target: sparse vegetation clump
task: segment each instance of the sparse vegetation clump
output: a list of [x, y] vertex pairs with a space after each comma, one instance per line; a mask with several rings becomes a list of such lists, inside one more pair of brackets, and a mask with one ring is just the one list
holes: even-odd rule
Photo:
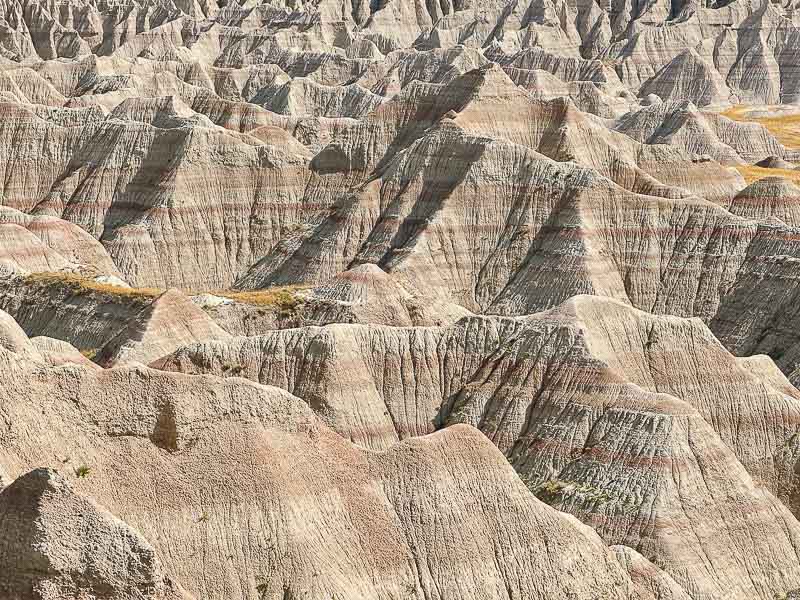
[[278, 316], [282, 318], [292, 318], [305, 302], [298, 292], [304, 288], [297, 286], [286, 286], [252, 291], [223, 291], [215, 293], [240, 303], [249, 304], [254, 306], [277, 309]]
[[81, 349], [80, 352], [83, 356], [89, 360], [93, 361], [97, 356], [99, 352], [100, 348], [88, 348], [86, 349]]
[[568, 486], [568, 483], [558, 480], [549, 480], [539, 485], [534, 491], [534, 493], [539, 499], [548, 504], [554, 504], [560, 500]]
[[222, 372], [231, 375], [236, 376], [240, 375], [244, 369], [242, 365], [235, 363], [227, 362], [222, 365]]
[[564, 499], [568, 494], [587, 502], [600, 505], [612, 501], [612, 496], [605, 490], [586, 484], [579, 484], [553, 479], [544, 482], [532, 489], [533, 493], [541, 500], [546, 503], [552, 505]]
[[113, 285], [75, 274], [66, 272], [38, 272], [29, 274], [25, 278], [26, 282], [33, 285], [52, 286], [61, 286], [69, 289], [75, 293], [85, 293], [94, 292], [121, 298], [155, 298], [165, 291], [157, 288], [132, 288]]
[[91, 472], [91, 468], [86, 465], [80, 465], [74, 469], [75, 474], [77, 478], [83, 478], [87, 477]]

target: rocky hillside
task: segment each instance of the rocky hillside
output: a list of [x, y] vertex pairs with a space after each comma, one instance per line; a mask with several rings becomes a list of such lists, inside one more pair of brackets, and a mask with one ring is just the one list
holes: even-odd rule
[[0, 0], [0, 600], [787, 600], [800, 594], [800, 357], [800, 15], [792, 3], [757, 0], [511, 0], [419, 2], [408, 0]]

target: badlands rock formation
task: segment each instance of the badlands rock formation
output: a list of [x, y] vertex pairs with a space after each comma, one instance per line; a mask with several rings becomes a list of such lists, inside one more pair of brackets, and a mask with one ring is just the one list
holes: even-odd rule
[[[452, 423], [467, 423], [481, 429], [506, 455], [526, 483], [546, 501], [592, 525], [609, 544], [624, 544], [643, 552], [677, 582], [700, 597], [760, 597], [767, 593], [751, 570], [753, 563], [735, 550], [746, 546], [776, 567], [789, 568], [796, 560], [792, 533], [777, 557], [779, 530], [796, 522], [785, 508], [798, 512], [798, 482], [795, 466], [800, 456], [795, 440], [800, 418], [800, 394], [789, 385], [776, 383], [773, 365], [745, 366], [724, 350], [700, 320], [653, 316], [611, 301], [582, 295], [554, 310], [524, 318], [469, 317], [446, 329], [382, 328], [349, 325], [281, 331], [271, 335], [193, 345], [156, 366], [184, 372], [213, 372], [224, 376], [228, 364], [243, 365], [238, 374], [279, 385], [305, 399], [336, 431], [360, 444], [377, 449], [392, 447], [398, 439], [428, 434]], [[762, 544], [758, 533], [780, 523]], [[749, 507], [744, 516], [732, 507]], [[689, 498], [702, 489], [703, 500]]]
[[124, 329], [104, 345], [97, 356], [97, 362], [106, 367], [118, 362], [140, 362], [145, 364], [163, 356], [184, 344], [215, 339], [226, 339], [231, 336], [222, 329], [204, 312], [178, 290], [169, 290], [154, 300], [130, 321]]
[[454, 2], [280, 0], [0, 0], [0, 599], [510, 600], [515, 599], [773, 600], [793, 598], [800, 589], [800, 308], [800, 17], [794, 4], [763, 0], [671, 1], [458, 0]]
[[[4, 323], [4, 338], [16, 338], [18, 347], [0, 349], [4, 377], [1, 415], [25, 435], [5, 437], [0, 461], [17, 480], [0, 494], [4, 527], [0, 537], [0, 562], [14, 574], [8, 595], [15, 597], [58, 597], [95, 586], [108, 598], [164, 597], [167, 577], [174, 577], [193, 598], [297, 597], [406, 598], [410, 595], [460, 598], [565, 597], [639, 598], [628, 573], [593, 531], [533, 497], [498, 450], [477, 431], [464, 425], [398, 445], [380, 454], [361, 450], [320, 423], [300, 399], [280, 390], [242, 380], [169, 374], [140, 366], [107, 370], [76, 365], [50, 367], [11, 322]], [[86, 493], [127, 522], [128, 526], [84, 498]], [[66, 473], [40, 470], [27, 473], [37, 463]], [[33, 403], [46, 398], [45, 412]]]
[[0, 566], [4, 575], [0, 590], [4, 597], [26, 598], [45, 597], [99, 597], [186, 598], [163, 573], [152, 548], [134, 531], [90, 500], [76, 494], [67, 481], [53, 470], [36, 469], [20, 477], [0, 493], [0, 512], [5, 526], [0, 538]]

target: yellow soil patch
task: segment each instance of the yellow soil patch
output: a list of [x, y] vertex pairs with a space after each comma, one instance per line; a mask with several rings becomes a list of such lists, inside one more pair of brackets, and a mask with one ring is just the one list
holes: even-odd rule
[[787, 149], [800, 149], [800, 113], [777, 116], [751, 116], [751, 112], [758, 109], [758, 107], [739, 105], [726, 110], [720, 114], [734, 120], [741, 121], [753, 122], [761, 124], [781, 142]]
[[735, 167], [744, 178], [748, 185], [754, 181], [768, 177], [782, 177], [787, 179], [800, 186], [800, 171], [788, 169], [781, 169], [765, 168], [748, 165]]
[[[27, 282], [45, 285], [60, 285], [71, 288], [76, 292], [85, 292], [92, 291], [123, 298], [156, 298], [166, 290], [157, 288], [128, 288], [111, 285], [70, 273], [54, 272], [38, 272], [26, 276]], [[300, 286], [284, 286], [252, 291], [213, 290], [208, 293], [232, 299], [238, 302], [264, 307], [273, 306], [283, 310], [291, 310], [303, 302], [295, 293], [304, 288]], [[189, 295], [195, 295], [206, 291], [189, 291], [184, 292]]]
[[127, 298], [154, 298], [160, 295], [164, 291], [156, 288], [127, 288], [103, 283], [71, 273], [51, 272], [38, 272], [26, 276], [26, 280], [31, 283], [37, 283], [46, 285], [57, 284], [69, 287], [77, 291], [92, 291]]

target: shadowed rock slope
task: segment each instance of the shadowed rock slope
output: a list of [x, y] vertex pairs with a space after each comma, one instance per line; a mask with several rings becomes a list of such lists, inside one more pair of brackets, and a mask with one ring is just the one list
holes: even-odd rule
[[154, 300], [128, 323], [126, 327], [106, 344], [97, 356], [98, 363], [107, 366], [114, 364], [133, 361], [147, 364], [169, 353], [180, 346], [194, 342], [216, 339], [223, 340], [229, 338], [229, 334], [222, 329], [200, 308], [179, 291], [173, 289], [164, 293]]

